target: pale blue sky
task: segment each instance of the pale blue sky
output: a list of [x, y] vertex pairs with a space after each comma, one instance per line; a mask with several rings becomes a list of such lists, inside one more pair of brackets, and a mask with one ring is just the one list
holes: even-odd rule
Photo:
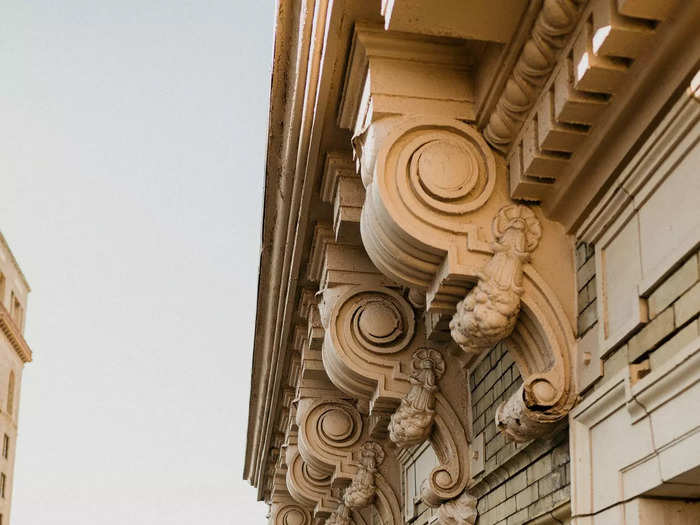
[[35, 353], [35, 361], [26, 367], [22, 388], [12, 525], [140, 525], [185, 524], [212, 525], [265, 523], [265, 506], [255, 502], [255, 491], [242, 481], [257, 278], [274, 10], [272, 1], [210, 0], [5, 0], [0, 9], [0, 226], [33, 287], [28, 306], [26, 336]]

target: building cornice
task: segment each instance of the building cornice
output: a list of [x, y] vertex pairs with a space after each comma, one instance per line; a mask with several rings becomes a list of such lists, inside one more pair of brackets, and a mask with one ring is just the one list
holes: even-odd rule
[[0, 328], [15, 351], [22, 361], [23, 363], [32, 362], [32, 352], [29, 346], [25, 340], [19, 328], [11, 317], [9, 313], [4, 306], [0, 304]]
[[0, 243], [4, 248], [9, 255], [12, 263], [26, 288], [27, 288], [27, 292], [31, 292], [31, 288], [13, 253], [1, 231], [0, 232]]

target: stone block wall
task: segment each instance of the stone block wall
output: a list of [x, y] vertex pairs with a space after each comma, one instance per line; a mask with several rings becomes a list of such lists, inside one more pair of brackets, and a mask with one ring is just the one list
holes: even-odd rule
[[700, 252], [695, 252], [685, 259], [680, 266], [663, 280], [651, 293], [647, 299], [649, 321], [623, 345], [605, 360], [605, 376], [608, 377], [627, 365], [632, 365], [632, 373], [638, 375], [634, 380], [659, 367], [680, 350], [700, 335], [700, 320], [698, 316], [700, 309]]
[[499, 344], [491, 350], [487, 356], [470, 371], [470, 383], [473, 425], [473, 436], [484, 435], [484, 471], [475, 476], [475, 483], [469, 491], [478, 498], [479, 517], [476, 525], [517, 525], [546, 514], [570, 500], [570, 482], [568, 428], [565, 423], [550, 439], [534, 441], [520, 445], [506, 441], [495, 425], [495, 412], [498, 405], [509, 397], [522, 383], [518, 369], [504, 344]]

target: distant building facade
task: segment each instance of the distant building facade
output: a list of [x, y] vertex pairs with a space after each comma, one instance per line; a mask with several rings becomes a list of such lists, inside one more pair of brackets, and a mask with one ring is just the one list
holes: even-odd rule
[[32, 360], [32, 353], [23, 336], [27, 305], [27, 298], [30, 288], [5, 239], [0, 232], [0, 409], [0, 525], [9, 524], [14, 474], [15, 452], [16, 448], [21, 382], [24, 365]]
[[362, 1], [299, 0], [279, 3], [275, 33], [262, 244], [245, 475], [270, 507], [270, 525], [515, 525], [519, 524], [644, 525], [700, 523], [700, 157], [698, 146], [700, 107], [700, 2], [652, 0]]

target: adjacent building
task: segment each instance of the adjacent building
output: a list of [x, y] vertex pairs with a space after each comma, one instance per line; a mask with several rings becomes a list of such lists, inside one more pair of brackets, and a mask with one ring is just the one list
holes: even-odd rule
[[700, 149], [699, 2], [642, 0], [295, 0], [279, 2], [275, 29], [260, 273], [244, 476], [270, 506], [270, 525], [499, 525], [534, 524], [619, 525], [700, 524]]
[[20, 390], [24, 365], [32, 360], [32, 352], [23, 336], [27, 306], [27, 297], [30, 290], [28, 283], [2, 234], [0, 234], [0, 441], [0, 525], [8, 525], [10, 517], [12, 491], [14, 480], [14, 467], [17, 436]]

